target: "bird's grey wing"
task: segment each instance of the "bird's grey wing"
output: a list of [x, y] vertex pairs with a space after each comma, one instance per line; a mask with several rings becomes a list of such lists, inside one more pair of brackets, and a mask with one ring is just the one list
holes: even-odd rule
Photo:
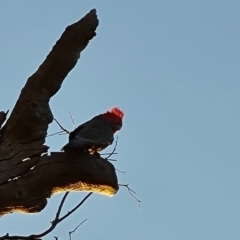
[[71, 133], [69, 138], [69, 142], [66, 146], [75, 148], [82, 147], [86, 145], [96, 144], [96, 145], [100, 144], [104, 144], [109, 143], [107, 144], [112, 144], [113, 140], [113, 132], [111, 126], [105, 121], [101, 119], [97, 119], [93, 121], [91, 121], [91, 120], [81, 125], [77, 128]]

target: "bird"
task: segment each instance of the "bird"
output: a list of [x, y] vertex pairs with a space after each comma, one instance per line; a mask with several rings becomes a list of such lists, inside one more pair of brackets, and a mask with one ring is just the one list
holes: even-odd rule
[[60, 149], [66, 152], [87, 152], [94, 155], [94, 154], [99, 155], [98, 151], [99, 152], [106, 148], [108, 146], [112, 144], [114, 140], [114, 134], [121, 129], [123, 124], [122, 121], [124, 114], [122, 110], [117, 107], [113, 107], [104, 113], [98, 115], [94, 117], [88, 121], [80, 125], [74, 130], [69, 134], [69, 142]]

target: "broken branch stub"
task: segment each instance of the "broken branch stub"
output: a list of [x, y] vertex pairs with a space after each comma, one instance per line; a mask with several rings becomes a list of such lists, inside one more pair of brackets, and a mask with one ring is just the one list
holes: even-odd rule
[[80, 56], [80, 52], [86, 47], [91, 39], [96, 35], [95, 31], [98, 25], [96, 10], [93, 9], [80, 20], [72, 25], [68, 26], [45, 60], [34, 74], [29, 78], [24, 86], [12, 112], [6, 123], [1, 129], [0, 144], [0, 214], [6, 214], [14, 211], [35, 212], [41, 211], [46, 205], [46, 198], [57, 192], [74, 190], [81, 191], [89, 191], [101, 193], [108, 195], [113, 195], [118, 189], [117, 179], [114, 167], [106, 160], [85, 154], [69, 154], [61, 152], [42, 156], [42, 154], [47, 152], [48, 148], [44, 143], [47, 133], [48, 126], [53, 120], [53, 116], [49, 106], [49, 99], [59, 90], [64, 79], [71, 70], [76, 64]]

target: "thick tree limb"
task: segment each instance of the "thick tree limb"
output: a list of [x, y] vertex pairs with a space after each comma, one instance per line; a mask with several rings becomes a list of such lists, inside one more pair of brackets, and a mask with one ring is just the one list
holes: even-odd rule
[[[80, 52], [85, 48], [90, 40], [96, 35], [95, 31], [98, 25], [98, 21], [95, 10], [91, 10], [87, 15], [77, 22], [67, 27], [62, 35], [45, 60], [39, 68], [27, 81], [8, 120], [1, 130], [0, 143], [0, 215], [14, 211], [35, 212], [41, 211], [47, 203], [46, 198], [57, 192], [74, 190], [81, 191], [89, 191], [101, 193], [108, 195], [113, 195], [118, 189], [117, 179], [113, 165], [104, 159], [94, 156], [74, 154], [73, 156], [63, 152], [42, 156], [42, 154], [47, 152], [48, 147], [44, 145], [45, 139], [47, 133], [48, 125], [54, 120], [49, 105], [50, 98], [59, 90], [64, 79], [71, 70], [76, 64], [80, 56]], [[34, 169], [30, 170], [34, 165]]]
[[0, 186], [0, 213], [4, 214], [15, 211], [26, 212], [37, 212], [42, 210], [48, 202], [45, 200], [53, 194], [64, 191], [85, 191], [102, 193], [106, 195], [112, 195], [117, 191], [118, 187], [116, 187], [117, 183], [114, 166], [104, 159], [86, 154], [79, 155], [67, 153], [53, 153], [49, 156], [46, 155], [41, 157], [41, 161], [38, 161], [33, 169], [24, 174], [18, 179], [10, 181]]

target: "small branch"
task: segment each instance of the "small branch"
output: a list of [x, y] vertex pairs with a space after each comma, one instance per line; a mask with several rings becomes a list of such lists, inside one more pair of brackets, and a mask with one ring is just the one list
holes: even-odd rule
[[60, 222], [66, 218], [79, 208], [87, 199], [88, 198], [92, 195], [93, 192], [90, 192], [79, 204], [66, 214], [62, 217], [60, 219], [59, 217], [59, 222]]
[[58, 210], [56, 214], [56, 216], [53, 222], [53, 225], [55, 221], [56, 223], [59, 218], [61, 211], [63, 205], [65, 201], [67, 196], [68, 196], [69, 192], [66, 192], [63, 197], [59, 206]]
[[54, 117], [53, 120], [57, 123], [61, 130], [67, 133], [68, 134], [70, 134], [70, 131], [66, 130], [68, 129], [63, 128], [63, 127]]
[[64, 131], [63, 133], [59, 133], [58, 135], [65, 135], [66, 133]]
[[109, 158], [106, 160], [111, 161], [118, 161], [114, 159], [109, 159]]
[[69, 111], [69, 115], [70, 117], [74, 128], [76, 129], [76, 126], [72, 116], [70, 112]]
[[109, 160], [109, 159], [115, 152], [117, 147], [118, 139], [118, 135], [116, 138], [115, 145], [113, 150], [105, 159]]
[[113, 152], [115, 153], [102, 153], [99, 155], [106, 155], [113, 154], [111, 155], [115, 154], [119, 154], [117, 153]]
[[[45, 231], [39, 234], [34, 234], [27, 236], [9, 236], [9, 234], [7, 234], [4, 236], [0, 237], [1, 240], [8, 240], [12, 239], [16, 240], [17, 239], [22, 240], [38, 239], [46, 235], [56, 228], [56, 226], [62, 221], [69, 216], [74, 212], [89, 198], [92, 193], [92, 192], [87, 195], [79, 204], [66, 214], [63, 217], [59, 218], [62, 208], [67, 196], [68, 196], [69, 192], [66, 192], [63, 197], [58, 208], [55, 218], [51, 223], [52, 225]], [[84, 220], [80, 225], [76, 227], [74, 231], [84, 222], [87, 220]]]
[[71, 240], [71, 234], [75, 232], [79, 227], [80, 226], [86, 221], [88, 220], [86, 219], [80, 223], [74, 230], [69, 232], [69, 240]]
[[10, 236], [7, 234], [4, 236], [0, 237], [0, 239], [37, 239], [46, 235], [52, 231], [57, 225], [60, 221], [59, 222], [59, 218], [62, 208], [67, 196], [68, 196], [69, 192], [66, 192], [62, 199], [58, 208], [58, 210], [56, 214], [55, 218], [51, 223], [52, 225], [47, 230], [40, 234], [34, 234], [27, 236]]
[[[50, 134], [45, 137], [48, 137], [53, 136], [58, 134], [59, 135], [64, 135], [60, 133], [62, 133], [66, 131], [61, 130], [61, 131], [51, 134]], [[66, 133], [64, 133], [64, 134], [65, 134]]]
[[138, 202], [138, 206], [140, 207], [140, 203], [142, 202], [133, 195], [137, 193], [134, 191], [130, 188], [129, 189], [129, 184], [117, 184], [120, 186], [125, 187], [129, 190], [128, 191], [133, 198]]
[[128, 173], [124, 171], [122, 171], [120, 170], [115, 168], [115, 170], [125, 175]]

